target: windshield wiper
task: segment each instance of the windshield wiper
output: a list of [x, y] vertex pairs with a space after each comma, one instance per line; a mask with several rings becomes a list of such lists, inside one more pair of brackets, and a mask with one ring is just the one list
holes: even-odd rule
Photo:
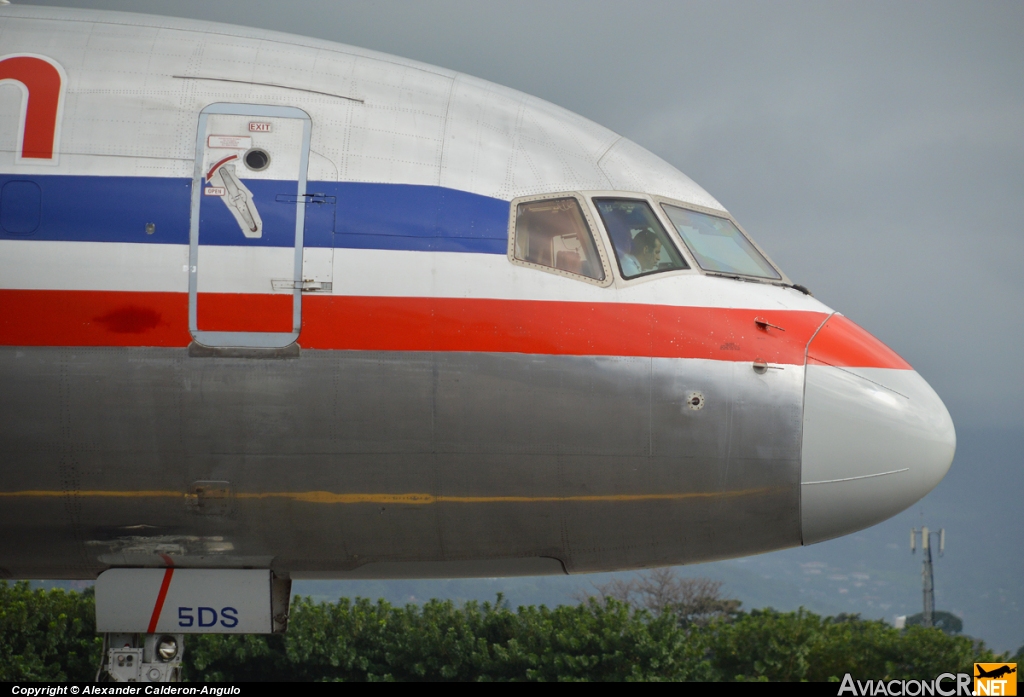
[[765, 283], [794, 289], [806, 295], [813, 297], [813, 294], [805, 285], [788, 283], [773, 279], [744, 276], [714, 271], [705, 271], [709, 275], [742, 281], [758, 283]]

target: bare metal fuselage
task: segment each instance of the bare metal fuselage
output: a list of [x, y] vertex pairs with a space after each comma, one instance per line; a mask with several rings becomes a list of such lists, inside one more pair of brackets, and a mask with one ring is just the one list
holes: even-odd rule
[[[158, 565], [167, 553], [181, 564], [264, 567], [299, 576], [391, 575], [578, 572], [682, 563], [741, 555], [800, 543], [799, 495], [802, 368], [772, 371], [770, 386], [747, 365], [688, 360], [444, 353], [309, 351], [290, 359], [190, 357], [187, 350], [123, 348], [5, 348], [0, 351], [0, 428], [6, 488], [39, 493], [5, 500], [0, 512], [0, 554], [15, 577], [81, 578], [94, 576], [108, 566]], [[706, 396], [703, 409], [691, 409], [686, 396], [696, 389]]]
[[[458, 73], [338, 44], [223, 25], [114, 13], [0, 6], [0, 577], [92, 578], [111, 567], [271, 569], [280, 577], [410, 577], [573, 573], [687, 563], [749, 554], [828, 539], [881, 521], [917, 501], [941, 479], [952, 461], [956, 434], [942, 401], [907, 363], [869, 334], [789, 282], [710, 195], [669, 164], [612, 131], [535, 98]], [[699, 226], [713, 239], [699, 255], [693, 244]]]

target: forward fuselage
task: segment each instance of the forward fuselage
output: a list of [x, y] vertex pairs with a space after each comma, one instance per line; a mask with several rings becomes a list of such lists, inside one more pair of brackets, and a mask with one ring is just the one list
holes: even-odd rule
[[[956, 440], [939, 397], [896, 354], [771, 269], [764, 278], [722, 275], [683, 241], [666, 205], [732, 220], [717, 201], [668, 164], [606, 129], [534, 98], [456, 73], [345, 46], [220, 25], [110, 13], [3, 7], [0, 16], [0, 223], [0, 574], [15, 577], [89, 578], [112, 566], [253, 567], [292, 577], [437, 576], [583, 572], [685, 563], [750, 554], [825, 539], [883, 520], [929, 491], [949, 467]], [[677, 251], [635, 279], [601, 203], [649, 208]], [[594, 247], [569, 234], [547, 235], [547, 250], [525, 252], [522, 204], [549, 198], [561, 213], [576, 205]], [[632, 230], [637, 269], [647, 253]]]

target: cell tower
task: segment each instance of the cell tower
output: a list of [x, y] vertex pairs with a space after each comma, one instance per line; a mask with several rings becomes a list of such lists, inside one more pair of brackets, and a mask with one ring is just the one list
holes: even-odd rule
[[937, 531], [931, 531], [923, 525], [921, 529], [912, 529], [910, 535], [910, 544], [912, 553], [916, 553], [916, 545], [918, 534], [921, 538], [923, 557], [922, 579], [923, 589], [923, 608], [922, 625], [926, 627], [932, 627], [935, 607], [934, 600], [934, 586], [933, 563], [931, 551], [930, 537], [934, 535], [938, 536], [940, 558], [944, 553], [945, 533], [944, 528]]

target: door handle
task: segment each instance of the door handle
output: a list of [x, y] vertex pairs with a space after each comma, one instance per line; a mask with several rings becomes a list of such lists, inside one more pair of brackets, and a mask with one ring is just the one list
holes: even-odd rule
[[276, 202], [298, 204], [298, 203], [329, 204], [336, 204], [336, 197], [327, 195], [320, 193], [308, 193], [303, 195], [287, 194], [278, 194], [275, 199]]
[[274, 291], [291, 291], [298, 289], [304, 292], [332, 292], [333, 282], [314, 281], [309, 280], [298, 282], [292, 280], [276, 279], [271, 280]]

